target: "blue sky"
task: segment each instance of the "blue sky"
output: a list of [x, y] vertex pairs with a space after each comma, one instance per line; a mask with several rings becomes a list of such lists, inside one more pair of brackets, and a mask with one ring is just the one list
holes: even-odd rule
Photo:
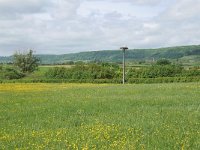
[[24, 51], [28, 49], [33, 49], [38, 54], [61, 54], [96, 50], [117, 49], [122, 46], [126, 45], [130, 48], [153, 48], [169, 46], [185, 45], [200, 44], [200, 17], [199, 13], [200, 7], [200, 0], [0, 0], [0, 56], [7, 55], [11, 55], [16, 51]]

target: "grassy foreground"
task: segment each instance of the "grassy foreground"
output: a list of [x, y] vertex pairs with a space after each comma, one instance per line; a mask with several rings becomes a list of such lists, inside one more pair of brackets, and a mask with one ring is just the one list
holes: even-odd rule
[[180, 83], [176, 84], [153, 84], [127, 85], [123, 86], [121, 85], [103, 84], [99, 85], [95, 84], [0, 84], [0, 149], [120, 149], [170, 149], [200, 149], [200, 83]]

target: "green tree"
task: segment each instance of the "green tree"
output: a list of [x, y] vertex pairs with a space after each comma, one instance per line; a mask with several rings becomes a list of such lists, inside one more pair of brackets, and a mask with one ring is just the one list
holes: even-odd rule
[[15, 67], [16, 65], [20, 70], [21, 71], [24, 73], [30, 73], [35, 71], [38, 67], [40, 61], [38, 57], [37, 59], [37, 57], [33, 55], [33, 51], [31, 50], [28, 51], [30, 52], [24, 53], [16, 52], [13, 57], [14, 59], [13, 64], [14, 62]]
[[165, 59], [161, 59], [157, 61], [156, 64], [157, 65], [170, 65], [171, 63], [169, 60]]

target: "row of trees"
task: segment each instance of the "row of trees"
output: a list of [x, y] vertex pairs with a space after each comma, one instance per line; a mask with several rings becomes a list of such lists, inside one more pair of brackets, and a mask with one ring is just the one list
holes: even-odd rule
[[[103, 63], [101, 64], [87, 64], [89, 65], [82, 64], [76, 65], [71, 68], [67, 68], [61, 67], [50, 68], [45, 74], [47, 78], [54, 79], [71, 79], [75, 80], [86, 79], [121, 79], [122, 77], [122, 69], [118, 66], [120, 65], [107, 64]], [[182, 66], [178, 65], [170, 64], [172, 63], [167, 60], [160, 60], [154, 65], [146, 67], [137, 68], [129, 68], [127, 69], [126, 74], [127, 79], [134, 78], [150, 78], [169, 77], [183, 77], [200, 76], [200, 71], [196, 69], [192, 70], [185, 70]]]
[[[65, 79], [80, 80], [85, 79], [89, 80], [98, 79], [122, 79], [122, 70], [119, 64], [115, 64], [99, 62], [93, 63], [74, 63], [71, 68], [59, 67], [53, 67], [48, 70], [44, 75], [45, 78], [50, 79]], [[136, 68], [127, 68], [126, 75], [127, 79], [136, 78], [149, 78], [170, 77], [183, 77], [200, 76], [200, 70], [196, 69], [192, 70], [186, 70], [180, 65], [172, 64], [169, 60], [163, 59], [158, 61], [154, 65], [146, 67]], [[35, 71], [38, 67], [40, 61], [37, 57], [33, 55], [33, 51], [31, 50], [27, 53], [15, 53], [13, 57], [13, 61], [14, 67], [10, 66], [4, 67], [0, 65], [0, 79], [17, 79], [22, 78], [27, 75]]]
[[87, 64], [89, 65], [82, 64], [78, 64], [74, 66], [71, 68], [60, 67], [50, 68], [45, 74], [47, 78], [62, 79], [73, 79], [77, 80], [84, 79], [111, 79], [118, 78], [120, 75], [120, 69], [118, 65], [116, 65], [105, 63], [101, 63], [103, 64]]

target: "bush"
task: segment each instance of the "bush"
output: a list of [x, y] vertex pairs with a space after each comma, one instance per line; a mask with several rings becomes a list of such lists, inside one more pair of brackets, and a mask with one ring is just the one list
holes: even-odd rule
[[103, 79], [114, 79], [118, 74], [118, 68], [115, 66], [103, 64], [102, 65], [94, 64], [90, 64], [86, 65], [82, 64], [78, 64], [71, 68], [58, 67], [52, 68], [50, 68], [45, 74], [45, 75], [47, 78], [56, 79], [65, 79], [82, 80], [86, 80]]
[[128, 78], [151, 78], [166, 77], [170, 77], [181, 76], [183, 69], [184, 68], [178, 65], [152, 65], [154, 66], [138, 69], [140, 70], [136, 69], [129, 69], [127, 75]]
[[9, 79], [7, 80], [15, 79], [19, 79], [24, 77], [25, 75], [19, 71], [11, 67], [1, 67], [0, 70], [0, 78], [3, 79]]
[[170, 65], [171, 63], [169, 60], [165, 59], [161, 59], [157, 61], [156, 64], [157, 65]]
[[200, 70], [194, 69], [190, 69], [192, 70], [184, 70], [182, 74], [182, 76], [190, 77], [195, 76], [200, 76]]
[[45, 74], [45, 75], [47, 78], [60, 79], [64, 79], [68, 77], [67, 73], [67, 69], [63, 67], [56, 67], [54, 68], [50, 68]]

